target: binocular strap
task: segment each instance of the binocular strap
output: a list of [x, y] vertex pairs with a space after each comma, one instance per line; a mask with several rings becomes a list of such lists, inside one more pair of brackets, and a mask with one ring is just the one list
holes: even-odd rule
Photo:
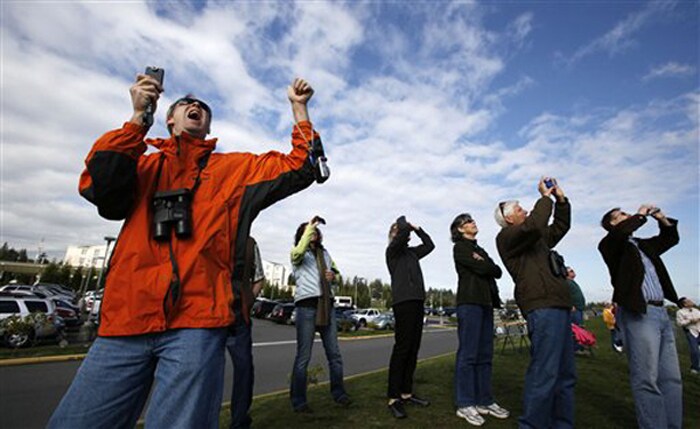
[[[168, 322], [175, 312], [176, 308], [179, 303], [181, 295], [181, 282], [179, 274], [179, 268], [172, 244], [171, 236], [168, 240], [169, 252], [172, 269], [172, 277], [167, 291], [163, 300], [163, 311]], [[206, 166], [209, 159], [210, 153], [206, 153], [198, 162], [198, 172], [193, 186], [191, 192], [193, 197], [200, 184], [200, 178], [202, 171]], [[165, 158], [165, 153], [161, 153], [155, 179], [155, 190], [158, 187]]]
[[174, 253], [171, 240], [168, 241], [170, 257], [172, 268], [172, 276], [171, 281], [163, 301], [163, 308], [167, 321], [174, 314], [181, 295], [181, 284], [179, 276], [179, 268]]

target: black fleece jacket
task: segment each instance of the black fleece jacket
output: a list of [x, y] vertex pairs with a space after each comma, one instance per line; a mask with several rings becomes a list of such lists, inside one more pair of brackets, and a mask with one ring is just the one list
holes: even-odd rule
[[[613, 301], [628, 310], [638, 313], [646, 313], [646, 304], [643, 297], [642, 284], [645, 270], [638, 249], [628, 240], [632, 233], [646, 223], [646, 217], [638, 214], [630, 217], [612, 228], [599, 244], [598, 248], [609, 270], [612, 285], [614, 289]], [[671, 225], [667, 226], [659, 222], [660, 233], [656, 236], [644, 239], [634, 238], [639, 248], [653, 263], [664, 293], [664, 297], [680, 306], [683, 299], [678, 297], [668, 272], [660, 256], [679, 242], [679, 236], [677, 228], [677, 220], [668, 218]]]
[[407, 222], [405, 216], [401, 216], [397, 220], [398, 231], [386, 249], [386, 263], [391, 276], [392, 298], [392, 306], [407, 301], [417, 300], [424, 301], [425, 297], [424, 281], [419, 260], [430, 253], [435, 247], [429, 235], [421, 228], [414, 230], [421, 240], [423, 244], [412, 247], [408, 247], [409, 235], [413, 229]]
[[[453, 255], [458, 278], [458, 287], [456, 301], [456, 305], [467, 304], [473, 304], [501, 308], [501, 302], [496, 280], [502, 276], [502, 270], [490, 257], [484, 249], [478, 245], [476, 240], [463, 239], [454, 243]], [[482, 259], [475, 259], [473, 253], [478, 254]]]

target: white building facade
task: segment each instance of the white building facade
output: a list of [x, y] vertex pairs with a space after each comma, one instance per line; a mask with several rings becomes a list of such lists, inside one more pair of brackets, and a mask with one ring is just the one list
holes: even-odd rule
[[63, 263], [75, 267], [88, 267], [101, 268], [103, 265], [103, 260], [109, 257], [114, 246], [110, 246], [109, 252], [106, 256], [107, 244], [91, 246], [86, 245], [82, 246], [68, 246], [66, 252]]

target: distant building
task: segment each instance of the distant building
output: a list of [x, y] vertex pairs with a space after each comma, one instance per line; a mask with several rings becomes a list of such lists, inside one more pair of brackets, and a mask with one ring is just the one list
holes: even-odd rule
[[[89, 246], [88, 245], [80, 246], [68, 246], [63, 260], [65, 264], [75, 267], [88, 267], [101, 268], [105, 256], [106, 244], [101, 245]], [[282, 264], [263, 260], [263, 270], [266, 278], [269, 283], [283, 289], [289, 288], [288, 280], [289, 270]], [[110, 246], [110, 255], [114, 246]], [[109, 253], [106, 258], [109, 258]]]
[[282, 289], [285, 289], [289, 287], [288, 283], [288, 279], [289, 273], [287, 268], [282, 264], [277, 263], [264, 260], [262, 262], [263, 266], [263, 270], [266, 278], [269, 284], [274, 285]]
[[[101, 268], [103, 264], [103, 259], [110, 256], [105, 254], [107, 245], [103, 243], [102, 245], [88, 246], [89, 245], [79, 246], [68, 246], [66, 252], [63, 263], [75, 267], [90, 267]], [[110, 254], [114, 246], [110, 246]]]

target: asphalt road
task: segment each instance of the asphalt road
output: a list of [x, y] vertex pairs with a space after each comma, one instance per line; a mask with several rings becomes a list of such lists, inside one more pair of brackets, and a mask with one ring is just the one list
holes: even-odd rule
[[[43, 428], [71, 382], [81, 361], [71, 361], [18, 366], [0, 367], [0, 429], [17, 429]], [[255, 395], [288, 389], [288, 377], [291, 371], [295, 354], [295, 330], [293, 326], [285, 326], [262, 320], [255, 320], [253, 331], [255, 374]], [[340, 347], [343, 358], [345, 375], [358, 374], [387, 367], [394, 338], [371, 338], [362, 340], [340, 341]], [[428, 327], [424, 333], [419, 358], [435, 356], [457, 350], [456, 331]], [[324, 381], [327, 375], [327, 364], [319, 338], [313, 349], [311, 365], [321, 364], [324, 368]], [[232, 366], [227, 358], [224, 402], [230, 399], [232, 380]]]

